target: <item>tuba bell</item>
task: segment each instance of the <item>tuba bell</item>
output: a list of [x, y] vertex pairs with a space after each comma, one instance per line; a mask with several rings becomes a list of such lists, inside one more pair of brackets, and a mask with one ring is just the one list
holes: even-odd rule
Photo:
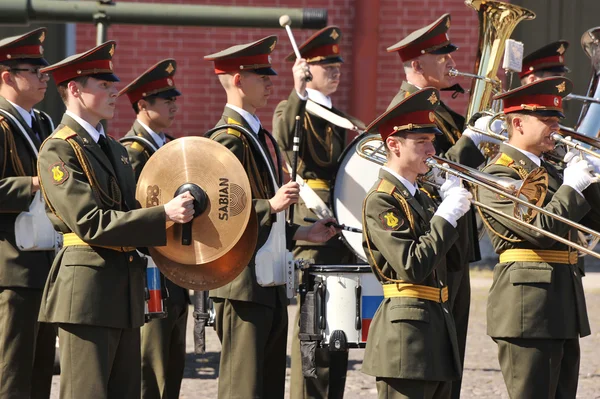
[[498, 1], [476, 0], [466, 0], [465, 4], [478, 12], [479, 22], [479, 39], [475, 67], [475, 75], [484, 78], [477, 78], [472, 81], [470, 92], [470, 97], [466, 117], [467, 122], [474, 114], [491, 108], [492, 98], [498, 85], [498, 79], [497, 75], [504, 52], [506, 39], [509, 39], [516, 25], [523, 20], [533, 20], [536, 14], [528, 9], [511, 4]]
[[[584, 33], [581, 39], [581, 44], [584, 51], [591, 60], [592, 72], [590, 83], [588, 88], [587, 97], [596, 98], [600, 98], [600, 87], [599, 83], [600, 77], [600, 26], [589, 30]], [[578, 121], [575, 126], [575, 130], [579, 133], [594, 137], [600, 137], [600, 105], [596, 102], [584, 102]]]

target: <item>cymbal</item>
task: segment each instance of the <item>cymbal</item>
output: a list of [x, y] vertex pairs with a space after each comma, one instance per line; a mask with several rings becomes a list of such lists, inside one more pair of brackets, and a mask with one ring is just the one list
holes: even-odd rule
[[179, 264], [170, 260], [162, 255], [154, 248], [149, 248], [150, 253], [159, 270], [170, 280], [182, 287], [195, 290], [208, 290], [218, 288], [234, 280], [244, 269], [248, 264], [253, 256], [257, 241], [258, 231], [258, 225], [256, 213], [252, 210], [250, 217], [244, 233], [241, 238], [233, 248], [219, 259], [202, 265], [191, 265]]
[[[172, 223], [167, 224], [167, 246], [155, 247], [156, 251], [173, 262], [189, 265], [206, 264], [220, 258], [232, 249], [243, 235], [253, 207], [250, 184], [243, 166], [232, 152], [217, 142], [203, 137], [185, 137], [170, 142], [159, 149], [148, 161], [142, 171], [136, 188], [136, 198], [144, 208], [159, 205], [163, 205], [175, 197], [176, 192], [183, 184], [191, 184], [200, 189], [198, 194], [204, 195], [206, 209], [191, 221], [190, 237], [185, 232], [188, 226]], [[190, 245], [184, 245], [181, 240], [187, 236], [190, 240]]]

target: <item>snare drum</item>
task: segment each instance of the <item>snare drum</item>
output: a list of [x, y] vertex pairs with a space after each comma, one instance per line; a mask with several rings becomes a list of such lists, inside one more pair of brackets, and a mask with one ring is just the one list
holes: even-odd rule
[[369, 266], [365, 265], [329, 265], [325, 266], [313, 266], [308, 269], [320, 297], [315, 301], [315, 311], [323, 338], [320, 346], [328, 346], [333, 350], [345, 350], [343, 340], [336, 341], [340, 331], [345, 335], [345, 339], [348, 348], [364, 348], [367, 340], [370, 323], [383, 299], [383, 291], [382, 286], [373, 274]]
[[[338, 169], [336, 173], [335, 182], [331, 194], [334, 217], [342, 224], [353, 227], [362, 227], [362, 206], [366, 195], [379, 178], [379, 171], [381, 166], [359, 155], [356, 151], [357, 144], [367, 133], [363, 133], [355, 138], [340, 156]], [[362, 246], [362, 234], [343, 230], [341, 233], [344, 243], [364, 262], [368, 261]]]

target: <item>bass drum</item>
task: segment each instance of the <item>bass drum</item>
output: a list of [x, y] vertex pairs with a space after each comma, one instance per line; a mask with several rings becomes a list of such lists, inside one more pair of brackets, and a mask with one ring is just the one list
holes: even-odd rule
[[[364, 133], [355, 138], [340, 156], [331, 198], [334, 215], [339, 223], [351, 227], [362, 228], [362, 208], [364, 199], [378, 179], [381, 166], [365, 158], [357, 153], [356, 148], [359, 141], [368, 135]], [[344, 242], [364, 263], [368, 261], [362, 246], [362, 234], [343, 230], [341, 234]]]

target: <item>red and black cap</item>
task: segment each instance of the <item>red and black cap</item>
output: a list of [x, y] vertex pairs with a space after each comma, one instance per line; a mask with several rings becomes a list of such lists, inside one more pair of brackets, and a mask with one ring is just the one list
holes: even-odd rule
[[57, 63], [41, 69], [41, 73], [51, 73], [57, 85], [79, 77], [88, 76], [96, 79], [108, 81], [118, 82], [119, 78], [113, 73], [113, 67], [112, 58], [114, 54], [116, 45], [116, 41], [108, 41], [96, 47], [83, 53], [72, 55]]
[[412, 94], [407, 97], [373, 121], [365, 130], [369, 133], [379, 133], [384, 141], [390, 136], [397, 133], [429, 133], [442, 134], [436, 125], [434, 112], [440, 102], [439, 97], [439, 90], [432, 88], [425, 88]]
[[253, 72], [260, 75], [278, 75], [271, 67], [271, 59], [270, 55], [277, 43], [277, 36], [269, 36], [254, 42], [233, 46], [219, 52], [205, 56], [204, 59], [215, 63], [215, 73], [218, 74], [232, 73], [246, 71]]
[[434, 22], [409, 34], [408, 36], [392, 46], [387, 48], [387, 52], [398, 52], [399, 55], [403, 62], [411, 60], [425, 54], [447, 54], [455, 51], [459, 48], [451, 43], [447, 32], [451, 24], [451, 18], [450, 14], [444, 14]]
[[16, 61], [34, 65], [46, 66], [50, 64], [45, 60], [43, 55], [44, 51], [43, 46], [47, 31], [46, 28], [40, 28], [21, 35], [5, 38], [0, 41], [0, 63], [12, 62]]
[[[306, 59], [308, 64], [320, 64], [343, 63], [344, 61], [341, 55], [339, 44], [342, 35], [339, 27], [335, 26], [328, 26], [315, 33], [299, 46], [299, 51], [301, 56]], [[295, 53], [292, 53], [286, 57], [286, 61], [295, 61], [296, 57]]]
[[530, 74], [541, 71], [546, 71], [550, 72], [563, 73], [569, 72], [569, 70], [566, 66], [564, 60], [564, 55], [569, 46], [569, 42], [564, 40], [560, 40], [549, 44], [539, 49], [524, 57], [523, 61], [522, 70], [519, 74], [519, 78], [523, 78]]
[[494, 100], [503, 100], [503, 112], [507, 114], [516, 112], [521, 113], [530, 113], [542, 116], [551, 116], [564, 117], [562, 104], [564, 97], [571, 93], [574, 84], [568, 79], [563, 77], [551, 77], [542, 79], [501, 94], [494, 97]]
[[164, 59], [150, 68], [119, 92], [119, 96], [126, 94], [133, 105], [139, 100], [150, 97], [173, 98], [181, 95], [181, 93], [175, 86], [174, 76], [178, 65], [174, 59]]

